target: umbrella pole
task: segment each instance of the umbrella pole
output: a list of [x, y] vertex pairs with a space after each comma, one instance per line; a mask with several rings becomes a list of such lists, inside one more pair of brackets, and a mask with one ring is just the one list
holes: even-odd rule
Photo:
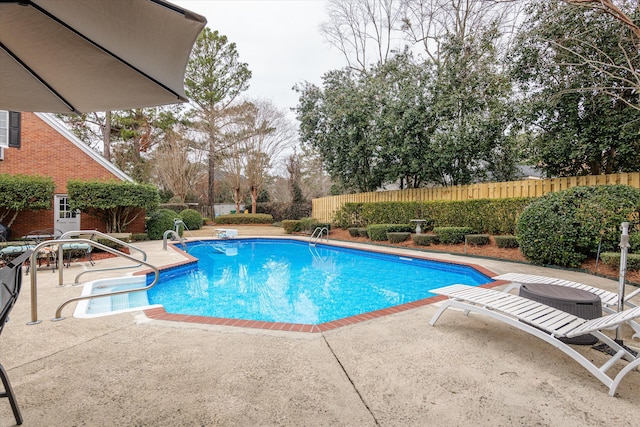
[[[621, 250], [620, 261], [619, 286], [618, 293], [618, 312], [624, 311], [624, 302], [625, 282], [627, 259], [627, 253], [630, 246], [629, 241], [629, 222], [623, 222], [621, 225], [622, 234], [619, 246]], [[616, 336], [615, 341], [622, 344], [621, 333], [621, 325], [619, 325], [616, 330]]]

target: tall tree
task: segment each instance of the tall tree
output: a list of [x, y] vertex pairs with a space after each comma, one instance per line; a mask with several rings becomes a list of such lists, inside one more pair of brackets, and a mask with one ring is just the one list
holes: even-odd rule
[[171, 192], [174, 197], [173, 202], [184, 203], [189, 195], [194, 195], [197, 185], [206, 174], [206, 169], [200, 157], [203, 151], [197, 149], [196, 144], [184, 136], [185, 132], [182, 128], [175, 131], [167, 132], [154, 154], [154, 162], [156, 182], [161, 187]]
[[373, 135], [375, 131], [374, 123], [371, 119], [371, 113], [374, 109], [371, 87], [366, 85], [366, 74], [358, 73], [348, 69], [331, 71], [323, 75], [323, 88], [308, 83], [297, 87], [300, 97], [296, 111], [300, 126], [300, 142], [309, 144], [320, 153], [331, 176], [342, 183], [348, 190], [373, 191], [383, 183], [385, 174], [379, 148], [375, 145]]
[[636, 107], [640, 104], [639, 91], [624, 83], [634, 79], [634, 73], [625, 69], [629, 63], [638, 63], [640, 55], [624, 26], [593, 9], [569, 7], [561, 1], [535, 5], [531, 10], [513, 54], [513, 74], [526, 96], [522, 117], [529, 123], [531, 141], [528, 152], [531, 162], [537, 165], [549, 176], [564, 176], [632, 171], [640, 169], [640, 158], [637, 154], [640, 149], [640, 110]]
[[427, 56], [434, 64], [440, 64], [443, 44], [452, 37], [461, 40], [465, 40], [469, 37], [476, 37], [491, 27], [496, 27], [501, 35], [500, 41], [507, 43], [513, 33], [522, 5], [526, 3], [521, 0], [512, 2], [504, 1], [470, 0], [401, 0], [403, 15], [401, 28], [407, 40], [416, 45], [420, 45]]
[[244, 142], [245, 174], [249, 188], [252, 204], [252, 213], [256, 213], [257, 201], [259, 196], [265, 185], [275, 161], [284, 151], [294, 145], [295, 129], [284, 111], [278, 109], [272, 102], [262, 100], [252, 102], [248, 117], [248, 136]]
[[515, 172], [514, 164], [516, 160], [513, 147], [515, 143], [514, 112], [510, 105], [512, 93], [510, 83], [496, 54], [494, 42], [498, 34], [493, 30], [489, 29], [483, 33], [463, 38], [452, 36], [443, 42], [441, 58], [436, 69], [435, 81], [432, 87], [434, 118], [436, 125], [428, 153], [428, 161], [431, 166], [431, 181], [444, 185], [460, 185], [488, 179], [492, 180], [510, 178]]
[[240, 61], [235, 43], [230, 42], [227, 37], [209, 29], [205, 28], [201, 33], [193, 48], [189, 62], [187, 66], [185, 78], [185, 87], [186, 93], [195, 108], [195, 118], [197, 126], [203, 137], [204, 147], [208, 155], [208, 202], [213, 209], [215, 201], [215, 177], [216, 165], [224, 149], [224, 129], [233, 119], [236, 112], [232, 105], [242, 92], [248, 89], [251, 73], [247, 64]]
[[327, 8], [329, 17], [328, 21], [321, 25], [321, 33], [329, 43], [338, 49], [344, 56], [351, 69], [359, 71], [366, 71], [371, 64], [384, 63], [392, 53], [392, 49], [397, 49], [402, 47], [395, 38], [401, 23], [402, 13], [400, 0], [329, 0]]

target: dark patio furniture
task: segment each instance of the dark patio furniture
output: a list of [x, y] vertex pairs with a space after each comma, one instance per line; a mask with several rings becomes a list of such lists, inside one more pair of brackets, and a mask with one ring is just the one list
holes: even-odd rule
[[[30, 257], [32, 250], [28, 250], [7, 263], [8, 264], [0, 269], [0, 333], [2, 332], [7, 321], [10, 313], [16, 301], [21, 289], [22, 279], [22, 273], [21, 268], [23, 263]], [[18, 425], [22, 424], [22, 416], [16, 401], [15, 395], [4, 367], [0, 363], [0, 375], [4, 388], [4, 392], [0, 393], [0, 398], [8, 398], [15, 418]]]
[[[520, 288], [519, 295], [526, 298], [539, 302], [585, 319], [596, 319], [602, 315], [601, 300], [599, 296], [584, 290], [550, 284], [540, 283], [525, 283]], [[562, 341], [568, 344], [591, 345], [597, 343], [598, 339], [592, 335], [586, 334], [585, 335], [569, 338], [561, 338]]]

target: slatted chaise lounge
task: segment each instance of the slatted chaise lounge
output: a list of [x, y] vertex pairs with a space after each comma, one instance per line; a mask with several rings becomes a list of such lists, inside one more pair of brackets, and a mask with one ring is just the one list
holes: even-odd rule
[[[620, 382], [627, 374], [640, 366], [640, 358], [602, 332], [634, 319], [640, 317], [640, 307], [632, 308], [619, 313], [610, 314], [596, 319], [588, 320], [528, 299], [497, 290], [461, 285], [453, 285], [430, 291], [436, 294], [446, 296], [450, 299], [445, 300], [429, 322], [433, 327], [444, 311], [451, 307], [464, 310], [466, 315], [470, 312], [482, 314], [501, 321], [533, 335], [549, 343], [571, 357], [609, 388], [609, 395], [613, 396]], [[599, 367], [558, 338], [570, 338], [589, 333], [593, 335], [614, 350], [615, 354], [603, 365]], [[614, 378], [610, 377], [606, 372], [621, 358], [629, 362]]]
[[[608, 291], [603, 289], [576, 282], [545, 276], [523, 274], [519, 273], [509, 273], [494, 277], [492, 279], [512, 282], [503, 290], [508, 293], [512, 290], [517, 289], [523, 284], [542, 283], [568, 287], [584, 290], [592, 293], [600, 297], [603, 311], [607, 313], [613, 313], [617, 312], [619, 298], [617, 293]], [[632, 308], [638, 306], [629, 301], [640, 293], [640, 288], [639, 288], [625, 296], [624, 301], [625, 306]], [[628, 324], [634, 331], [633, 338], [640, 338], [640, 324], [634, 321], [629, 321]]]

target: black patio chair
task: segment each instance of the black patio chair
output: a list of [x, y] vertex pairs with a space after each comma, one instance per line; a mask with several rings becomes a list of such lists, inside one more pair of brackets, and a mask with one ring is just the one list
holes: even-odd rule
[[[23, 263], [31, 256], [32, 250], [27, 250], [26, 252], [8, 262], [6, 266], [0, 268], [0, 335], [8, 319], [8, 317], [16, 301], [21, 289], [22, 281], [22, 273], [21, 268]], [[23, 421], [15, 396], [8, 377], [4, 368], [0, 363], [0, 375], [4, 388], [4, 392], [0, 393], [0, 398], [8, 398], [17, 424], [21, 425]]]

